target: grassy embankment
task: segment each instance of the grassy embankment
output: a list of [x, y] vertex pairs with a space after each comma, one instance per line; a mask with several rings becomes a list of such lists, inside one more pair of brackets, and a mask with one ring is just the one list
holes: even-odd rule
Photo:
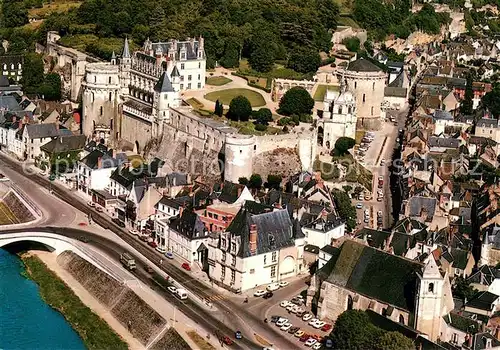
[[59, 311], [78, 333], [87, 349], [128, 349], [128, 346], [112, 328], [101, 318], [85, 305], [81, 301], [67, 285], [36, 256], [25, 256], [21, 257], [26, 267], [29, 277], [38, 284], [41, 296], [45, 302], [53, 308]]

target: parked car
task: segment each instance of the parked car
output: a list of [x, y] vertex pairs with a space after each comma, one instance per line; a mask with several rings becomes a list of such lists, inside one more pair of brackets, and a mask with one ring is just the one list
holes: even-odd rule
[[147, 235], [142, 235], [139, 237], [141, 241], [148, 242], [148, 241], [151, 237]]
[[292, 324], [290, 323], [285, 323], [280, 329], [283, 331], [288, 331], [292, 326]]
[[332, 325], [330, 324], [325, 324], [321, 329], [322, 331], [327, 332], [331, 330], [332, 329]]
[[279, 287], [283, 287], [282, 288], [287, 286], [289, 283], [288, 281], [281, 281], [283, 282], [279, 282]]
[[290, 302], [286, 300], [285, 300], [281, 302], [280, 305], [281, 307], [286, 308], [290, 305]]
[[129, 232], [130, 234], [135, 235], [139, 235], [139, 231], [138, 231], [134, 229], [130, 229]]
[[323, 347], [322, 343], [318, 342], [312, 346], [312, 348], [313, 350], [317, 350], [321, 349], [322, 345]]
[[166, 252], [165, 255], [168, 259], [173, 259], [174, 257], [173, 253], [169, 252]]
[[301, 310], [301, 311], [296, 312], [296, 316], [300, 317], [301, 319], [306, 313], [306, 311], [305, 310]]
[[229, 346], [233, 345], [234, 342], [227, 336], [223, 336], [222, 339], [223, 343]]
[[309, 338], [305, 343], [306, 344], [304, 345], [309, 347], [317, 343], [317, 340], [313, 338]]
[[299, 339], [299, 341], [304, 342], [305, 342], [311, 337], [308, 334], [304, 333]]
[[299, 329], [300, 331], [300, 327], [293, 327], [289, 329], [288, 332], [288, 333], [293, 334], [295, 334]]
[[157, 243], [154, 241], [150, 241], [147, 243], [150, 247], [154, 248], [157, 248]]
[[266, 289], [271, 292], [276, 290], [280, 288], [280, 287], [278, 283], [272, 283], [268, 285]]
[[159, 247], [156, 247], [156, 250], [161, 253], [163, 254], [167, 253], [166, 252], [165, 248], [161, 247], [157, 246]]
[[320, 321], [316, 322], [313, 326], [314, 328], [319, 329], [323, 327], [326, 323], [323, 321]]
[[270, 317], [272, 318], [270, 319], [271, 323], [275, 323], [279, 320], [280, 316], [274, 315]]
[[186, 270], [189, 271], [191, 271], [191, 267], [190, 267], [189, 263], [185, 262], [186, 263], [182, 263], [181, 267]]
[[281, 317], [276, 321], [276, 325], [277, 327], [281, 327], [286, 323], [288, 323], [288, 319], [283, 317]]
[[356, 206], [356, 209], [362, 209], [363, 206], [362, 203], [358, 203]]
[[254, 296], [259, 297], [260, 297], [266, 294], [266, 291], [262, 290], [258, 290], [254, 292]]
[[307, 322], [308, 321], [313, 318], [312, 314], [308, 313], [307, 312], [304, 316], [303, 314], [302, 320]]
[[112, 221], [114, 223], [120, 227], [125, 228], [125, 223], [118, 218], [113, 218]]
[[294, 333], [294, 336], [298, 338], [302, 337], [305, 333], [303, 330], [298, 330], [298, 331]]
[[177, 290], [177, 288], [173, 286], [170, 286], [167, 288], [172, 294], [176, 294]]
[[265, 293], [263, 297], [264, 299], [268, 299], [272, 297], [273, 297], [273, 293], [271, 292], [266, 292], [266, 295]]
[[91, 201], [87, 202], [87, 205], [93, 208], [94, 206], [95, 208], [95, 203]]
[[100, 206], [96, 206], [95, 208], [97, 212], [98, 212], [102, 213], [104, 210], [104, 208]]
[[315, 324], [316, 324], [316, 322], [320, 321], [319, 319], [315, 318], [312, 319], [307, 323], [312, 326]]
[[236, 331], [235, 334], [235, 338], [238, 339], [242, 339], [242, 335], [241, 331]]
[[145, 268], [145, 270], [149, 273], [153, 273], [154, 271], [154, 270], [151, 266], [147, 265]]
[[291, 303], [296, 304], [294, 305], [299, 305], [299, 306], [303, 304], [304, 302], [302, 298], [295, 297], [291, 299]]

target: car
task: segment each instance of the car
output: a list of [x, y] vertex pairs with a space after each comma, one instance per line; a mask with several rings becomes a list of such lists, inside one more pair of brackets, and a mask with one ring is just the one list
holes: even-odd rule
[[102, 213], [104, 210], [104, 208], [100, 206], [96, 206], [95, 208], [97, 212], [98, 212]]
[[279, 287], [283, 288], [284, 287], [285, 287], [290, 283], [287, 281], [281, 281], [283, 282], [279, 282]]
[[238, 339], [242, 339], [242, 335], [241, 331], [236, 331], [235, 334], [235, 338]]
[[321, 329], [322, 331], [327, 332], [331, 330], [332, 329], [332, 325], [330, 324], [325, 324]]
[[155, 241], [150, 241], [147, 243], [150, 247], [155, 248], [157, 248], [158, 245], [157, 244]]
[[382, 159], [380, 162], [380, 166], [384, 166], [385, 164], [385, 159]]
[[323, 327], [326, 323], [323, 321], [320, 321], [316, 322], [313, 326], [314, 328], [319, 329]]
[[262, 290], [258, 290], [254, 292], [254, 296], [256, 297], [260, 297], [266, 294], [266, 291]]
[[136, 236], [139, 235], [139, 231], [138, 231], [134, 229], [130, 229], [129, 232], [131, 234]]
[[170, 286], [166, 288], [173, 294], [176, 294], [177, 290], [177, 288], [173, 286]]
[[271, 323], [275, 323], [279, 320], [280, 316], [274, 315], [270, 317], [272, 318], [270, 319]]
[[378, 178], [378, 181], [383, 181], [384, 179], [384, 178], [381, 174]]
[[302, 337], [305, 333], [303, 330], [299, 330], [295, 332], [294, 335], [294, 336], [298, 338]]
[[288, 311], [295, 314], [298, 311], [304, 310], [303, 309], [296, 305], [295, 305]]
[[223, 343], [229, 346], [233, 345], [234, 342], [227, 336], [223, 336], [222, 339]]
[[322, 345], [322, 343], [318, 342], [312, 346], [312, 349], [317, 350], [321, 349]]
[[276, 326], [281, 327], [285, 324], [288, 323], [288, 319], [283, 317], [280, 317], [276, 322]]
[[166, 252], [165, 248], [161, 247], [157, 246], [159, 247], [156, 247], [156, 250], [161, 253], [163, 254], [167, 253]]
[[365, 216], [369, 216], [370, 214], [370, 213], [369, 209], [365, 209], [364, 214]]
[[358, 203], [356, 206], [356, 209], [362, 209], [363, 206], [362, 203]]
[[382, 217], [383, 213], [381, 210], [377, 212], [377, 216], [380, 217]]
[[182, 263], [181, 267], [186, 270], [189, 271], [191, 271], [191, 267], [190, 267], [189, 263], [185, 262], [186, 263]]
[[266, 292], [266, 295], [265, 293], [263, 297], [264, 299], [268, 299], [272, 297], [273, 297], [273, 293], [271, 292]]
[[383, 190], [382, 189], [378, 189], [377, 192], [378, 195], [383, 195]]
[[299, 305], [299, 306], [303, 304], [304, 302], [305, 301], [301, 298], [295, 297], [291, 299], [291, 303], [296, 304], [294, 305]]
[[285, 300], [281, 302], [280, 305], [281, 307], [286, 308], [290, 305], [290, 302], [286, 300]]
[[93, 208], [94, 206], [95, 208], [95, 203], [91, 201], [87, 202], [87, 205]]
[[307, 341], [310, 337], [311, 336], [305, 333], [299, 338], [299, 341], [303, 342]]
[[281, 286], [277, 283], [272, 283], [268, 285], [266, 289], [271, 292], [279, 289], [280, 287]]
[[333, 346], [333, 341], [329, 338], [327, 338], [325, 342], [326, 349], [327, 348], [332, 348]]
[[364, 223], [368, 224], [370, 220], [368, 220], [370, 219], [365, 217], [364, 222]]
[[125, 223], [118, 218], [113, 218], [112, 221], [114, 223], [120, 227], [123, 228], [125, 228]]
[[174, 256], [172, 252], [166, 252], [165, 255], [168, 259], [174, 259]]
[[358, 200], [362, 201], [364, 198], [362, 194], [361, 193], [358, 197]]
[[296, 305], [294, 304], [289, 304], [286, 308], [287, 311], [290, 312], [291, 312], [294, 307], [296, 307]]
[[313, 325], [317, 323], [317, 322], [321, 320], [318, 320], [320, 319], [314, 318], [312, 319], [307, 323], [312, 326]]
[[383, 201], [383, 197], [380, 197], [380, 195], [377, 199], [378, 202], [382, 202]]
[[139, 238], [141, 241], [148, 242], [148, 241], [151, 237], [147, 235], [141, 235]]
[[300, 327], [291, 327], [288, 331], [288, 333], [293, 334], [295, 334], [299, 329], [300, 331]]
[[306, 312], [307, 311], [304, 310], [296, 312], [296, 316], [302, 318], [304, 314], [305, 316]]
[[311, 337], [312, 338], [310, 338], [305, 342], [305, 346], [310, 346], [308, 347], [312, 346], [317, 343], [317, 340]]
[[304, 316], [303, 314], [302, 320], [307, 322], [308, 321], [313, 318], [312, 314], [308, 313], [307, 312]]
[[283, 331], [288, 331], [292, 326], [292, 324], [290, 323], [285, 323], [280, 329]]

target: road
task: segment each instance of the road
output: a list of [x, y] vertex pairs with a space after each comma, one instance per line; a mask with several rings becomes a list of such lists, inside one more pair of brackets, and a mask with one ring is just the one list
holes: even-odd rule
[[[160, 265], [157, 253], [115, 224], [107, 217], [94, 211], [78, 198], [75, 197], [65, 189], [50, 184], [49, 180], [37, 175], [26, 175], [22, 165], [0, 153], [0, 169], [6, 169], [5, 174], [17, 183], [22, 182], [23, 189], [31, 196], [33, 191], [29, 190], [35, 184], [47, 189], [51, 186], [54, 196], [87, 215], [92, 211], [92, 218], [95, 223], [117, 235], [150, 261], [201, 299], [209, 299], [214, 294], [212, 289], [207, 285], [196, 279], [186, 271], [166, 260]], [[211, 302], [222, 312], [222, 318], [233, 332], [240, 329], [247, 339], [253, 339], [253, 335], [248, 334], [245, 330], [250, 329], [272, 343], [279, 349], [295, 348], [297, 344], [286, 338], [278, 330], [266, 326], [263, 319], [248, 310], [245, 305], [227, 299], [225, 300], [215, 300]], [[57, 222], [57, 226], [67, 226], [67, 224], [60, 224], [59, 220], [67, 222], [66, 215], [70, 215], [67, 211], [67, 205], [61, 205], [58, 200], [52, 200], [46, 197], [38, 202], [47, 203], [49, 214], [54, 216], [49, 216], [46, 221], [51, 223]], [[88, 235], [90, 235], [88, 231], [81, 231]], [[234, 317], [225, 317], [230, 314]]]

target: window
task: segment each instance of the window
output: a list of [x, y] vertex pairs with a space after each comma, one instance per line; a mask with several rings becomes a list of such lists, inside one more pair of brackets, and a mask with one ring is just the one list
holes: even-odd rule
[[265, 254], [264, 256], [264, 264], [265, 266], [267, 261], [267, 257]]
[[221, 279], [224, 279], [225, 277], [226, 268], [227, 267], [223, 266], [221, 268]]
[[255, 273], [255, 269], [250, 269], [250, 274], [254, 274]]
[[192, 75], [188, 75], [188, 81], [191, 81], [192, 79]]
[[365, 103], [365, 94], [363, 94], [362, 98], [362, 102]]
[[109, 101], [112, 101], [112, 92], [109, 92]]
[[218, 220], [218, 215], [216, 214], [212, 215], [214, 216], [214, 219]]
[[357, 86], [357, 82], [354, 83], [354, 87], [356, 90]]
[[351, 295], [348, 295], [347, 300], [347, 310], [352, 310], [353, 308], [353, 299]]
[[200, 70], [201, 66], [201, 62], [199, 62], [198, 67]]
[[201, 83], [198, 83], [197, 86], [198, 89], [201, 89]]
[[[225, 249], [226, 247], [226, 240], [227, 239], [223, 238], [221, 240], [221, 248]], [[210, 217], [210, 214], [209, 215]]]
[[103, 108], [101, 105], [100, 110], [100, 115], [103, 115]]
[[374, 92], [375, 88], [375, 82], [373, 82], [372, 85], [372, 89]]
[[453, 333], [452, 339], [452, 343], [458, 343], [458, 337], [457, 333]]
[[164, 100], [168, 100], [168, 96], [166, 93], [164, 96]]
[[201, 80], [201, 74], [198, 74], [198, 80]]
[[277, 260], [277, 252], [272, 252], [272, 262], [276, 262]]
[[226, 261], [226, 252], [222, 252], [222, 257], [221, 261], [224, 262]]
[[231, 265], [234, 267], [236, 264], [236, 257], [234, 256], [232, 256], [232, 261]]
[[231, 244], [231, 251], [235, 252], [236, 250], [236, 245], [233, 241]]
[[113, 130], [113, 119], [111, 119], [110, 122], [110, 130]]
[[185, 65], [183, 62], [181, 65], [181, 70], [184, 70], [185, 69]]
[[275, 278], [276, 276], [276, 266], [272, 266], [271, 269], [271, 278]]
[[191, 89], [191, 83], [188, 83], [188, 85], [187, 89]]
[[371, 114], [372, 116], [374, 112], [374, 108], [372, 105], [371, 110]]
[[404, 317], [405, 316], [401, 315], [399, 317], [399, 323], [403, 324], [404, 326], [405, 322]]
[[109, 84], [111, 84], [112, 80], [112, 79], [110, 76], [108, 80]]
[[234, 283], [235, 281], [235, 271], [233, 270], [231, 270], [231, 283]]
[[184, 88], [183, 84], [180, 84], [180, 89], [183, 90]]
[[96, 76], [94, 76], [94, 84], [96, 81]]
[[428, 292], [434, 293], [434, 283], [429, 283], [428, 290]]

